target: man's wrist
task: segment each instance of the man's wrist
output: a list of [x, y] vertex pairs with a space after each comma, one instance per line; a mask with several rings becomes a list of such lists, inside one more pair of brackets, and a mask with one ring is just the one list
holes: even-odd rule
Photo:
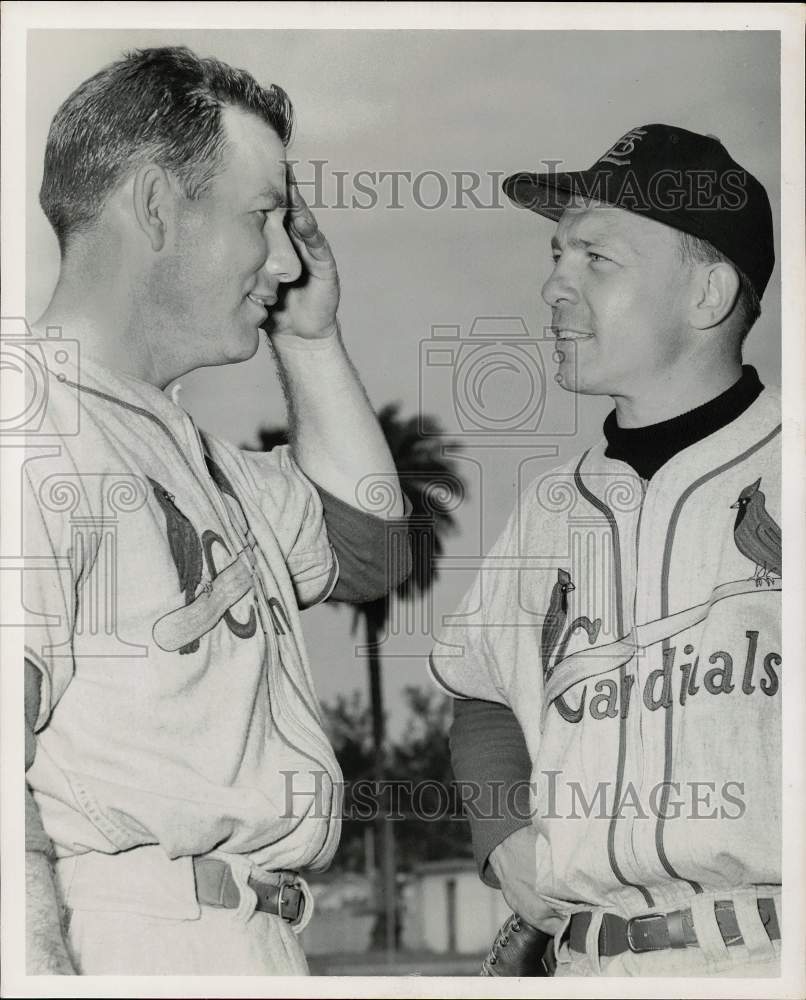
[[338, 339], [340, 334], [340, 327], [337, 319], [335, 319], [315, 333], [301, 333], [291, 328], [287, 328], [269, 335], [270, 342], [275, 343], [279, 342], [283, 345], [292, 342], [313, 345], [320, 343], [327, 343]]

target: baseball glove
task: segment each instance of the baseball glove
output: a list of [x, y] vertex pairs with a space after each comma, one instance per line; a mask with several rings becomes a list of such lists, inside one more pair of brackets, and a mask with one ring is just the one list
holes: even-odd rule
[[553, 950], [553, 936], [545, 933], [526, 922], [515, 913], [505, 921], [497, 934], [490, 952], [482, 964], [480, 976], [512, 976], [543, 977], [552, 976], [556, 966]]

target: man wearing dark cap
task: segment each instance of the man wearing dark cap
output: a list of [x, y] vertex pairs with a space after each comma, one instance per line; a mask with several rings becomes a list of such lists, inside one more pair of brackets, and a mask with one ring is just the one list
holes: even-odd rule
[[714, 138], [657, 123], [631, 129], [585, 172], [514, 175], [503, 186], [511, 200], [555, 222], [552, 274], [541, 292], [551, 310], [559, 384], [568, 391], [614, 398], [601, 442], [530, 484], [432, 657], [433, 676], [456, 698], [451, 752], [457, 780], [475, 783], [483, 792], [470, 814], [482, 879], [501, 888], [515, 913], [502, 929], [482, 970], [489, 975], [585, 975], [778, 975], [780, 951], [781, 578], [780, 399], [742, 359], [742, 342], [756, 319], [774, 261], [771, 209], [765, 190]]

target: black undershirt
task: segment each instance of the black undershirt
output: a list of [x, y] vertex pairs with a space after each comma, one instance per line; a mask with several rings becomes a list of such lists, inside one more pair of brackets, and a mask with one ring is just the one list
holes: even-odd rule
[[714, 433], [734, 420], [752, 404], [764, 388], [754, 367], [745, 364], [739, 380], [719, 396], [696, 408], [665, 421], [639, 428], [620, 428], [617, 422], [615, 409], [610, 413], [604, 423], [603, 430], [608, 443], [605, 453], [607, 457], [623, 461], [630, 465], [642, 479], [648, 480], [677, 453]]

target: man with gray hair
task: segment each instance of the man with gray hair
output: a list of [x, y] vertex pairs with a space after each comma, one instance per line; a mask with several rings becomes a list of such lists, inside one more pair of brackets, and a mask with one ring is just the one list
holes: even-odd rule
[[[393, 483], [393, 519], [404, 509], [390, 452], [342, 342], [336, 315], [340, 288], [332, 250], [297, 189], [284, 155], [293, 124], [291, 101], [278, 86], [262, 87], [246, 72], [178, 47], [133, 52], [81, 84], [56, 113], [48, 139], [40, 202], [58, 237], [62, 261], [57, 287], [34, 331], [77, 343], [79, 351], [44, 369], [48, 411], [36, 439], [57, 444], [27, 461], [23, 489], [24, 553], [49, 565], [24, 574], [24, 602], [32, 617], [26, 627], [27, 959], [29, 973], [304, 974], [308, 969], [296, 935], [311, 917], [311, 898], [300, 870], [326, 867], [337, 847], [340, 828], [340, 771], [322, 727], [300, 625], [300, 610], [329, 599], [363, 601], [379, 597], [407, 571], [386, 565], [387, 520], [358, 510], [356, 485], [369, 474]], [[268, 333], [287, 397], [291, 444], [265, 454], [242, 451], [200, 430], [165, 387], [194, 368], [248, 360], [258, 349], [261, 327]]]

